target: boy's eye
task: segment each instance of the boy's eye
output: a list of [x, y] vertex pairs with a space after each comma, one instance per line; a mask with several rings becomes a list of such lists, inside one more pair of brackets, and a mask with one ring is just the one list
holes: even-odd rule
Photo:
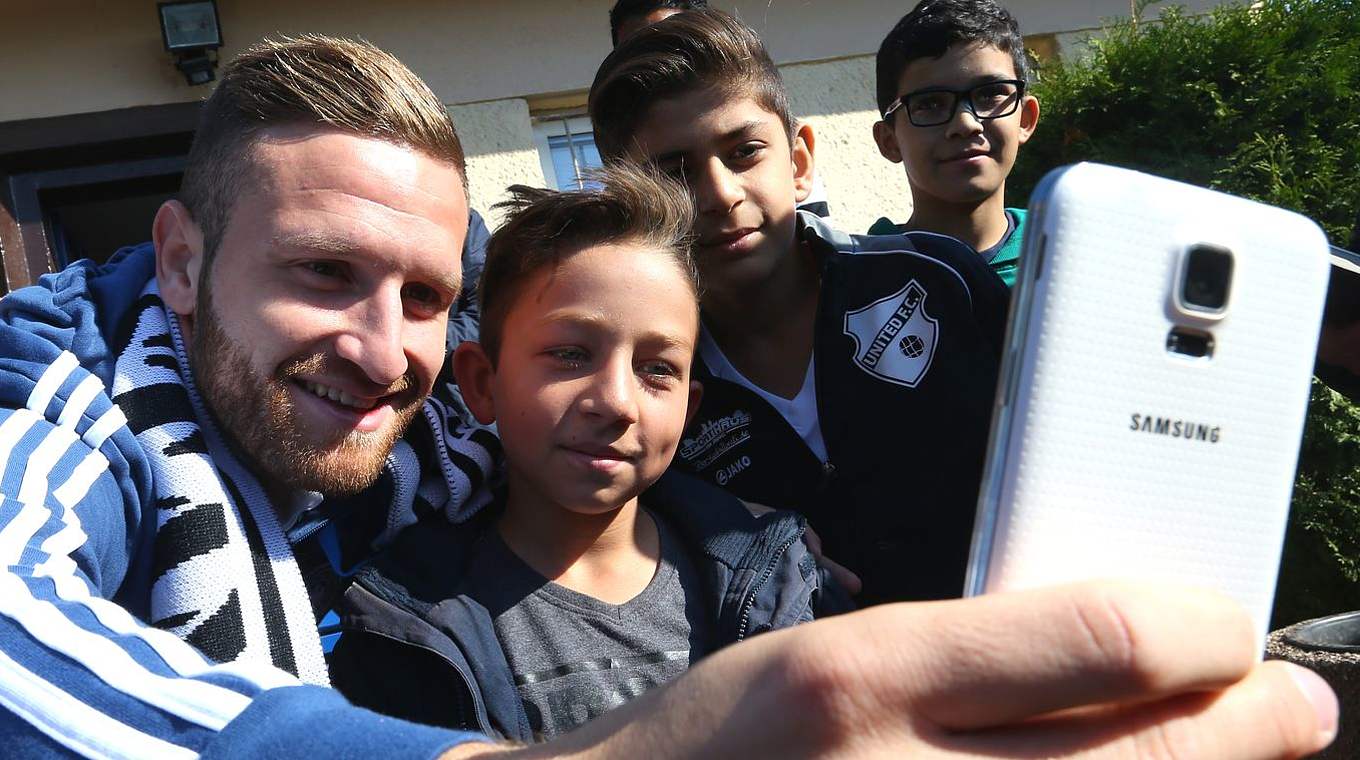
[[751, 161], [759, 157], [764, 149], [764, 145], [756, 142], [749, 142], [738, 146], [733, 152], [734, 157], [740, 161]]
[[979, 108], [993, 107], [1004, 103], [1015, 95], [1016, 87], [1007, 83], [996, 83], [998, 84], [985, 85], [974, 90], [972, 94], [974, 105]]
[[928, 93], [912, 97], [908, 104], [911, 111], [918, 113], [936, 113], [944, 111], [949, 105], [950, 96], [944, 93]]
[[587, 353], [581, 348], [572, 346], [549, 349], [546, 354], [561, 366], [569, 368], [576, 368], [585, 364], [589, 357]]
[[641, 363], [638, 367], [638, 371], [646, 383], [657, 388], [666, 388], [680, 378], [680, 371], [675, 365], [663, 360], [652, 360]]
[[668, 362], [661, 360], [653, 360], [642, 363], [639, 368], [642, 373], [650, 376], [663, 377], [679, 377], [679, 370], [675, 366]]

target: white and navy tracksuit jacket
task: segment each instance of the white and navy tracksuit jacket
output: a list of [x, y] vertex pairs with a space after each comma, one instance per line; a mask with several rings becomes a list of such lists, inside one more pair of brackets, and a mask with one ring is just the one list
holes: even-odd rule
[[99, 268], [80, 263], [0, 300], [0, 571], [0, 754], [7, 758], [75, 754], [100, 757], [185, 758], [200, 755], [430, 757], [470, 736], [396, 721], [351, 706], [329, 688], [302, 685], [286, 672], [266, 667], [226, 666], [210, 661], [170, 633], [143, 625], [153, 574], [151, 556], [157, 521], [149, 459], [108, 394], [114, 363], [113, 335], [154, 271], [154, 258], [148, 245]]
[[746, 500], [804, 512], [823, 541], [826, 554], [858, 573], [865, 583], [858, 603], [957, 597], [961, 592], [990, 420], [1010, 291], [969, 247], [952, 238], [931, 233], [877, 236], [848, 235], [832, 229], [814, 215], [799, 212], [799, 234], [823, 261], [814, 347], [818, 417], [828, 459], [821, 462], [784, 418], [758, 395], [739, 384], [716, 378], [700, 360], [693, 374], [705, 386], [701, 406], [681, 442], [674, 465], [718, 483]]

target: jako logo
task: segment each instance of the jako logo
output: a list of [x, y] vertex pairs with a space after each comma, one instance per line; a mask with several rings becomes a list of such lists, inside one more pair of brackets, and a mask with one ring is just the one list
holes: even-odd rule
[[743, 455], [742, 457], [718, 471], [715, 476], [716, 480], [719, 485], [726, 485], [730, 479], [743, 471], [750, 466], [751, 461], [749, 456]]
[[1220, 427], [1194, 423], [1188, 420], [1179, 420], [1132, 413], [1129, 430], [1192, 440], [1205, 441], [1216, 444], [1220, 437]]

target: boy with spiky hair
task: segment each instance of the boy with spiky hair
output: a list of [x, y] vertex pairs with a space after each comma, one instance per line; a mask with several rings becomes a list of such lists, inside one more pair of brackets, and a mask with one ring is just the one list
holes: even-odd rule
[[616, 48], [620, 41], [626, 39], [647, 25], [684, 11], [706, 9], [708, 5], [707, 0], [618, 0], [610, 11], [611, 40]]
[[548, 740], [685, 671], [693, 660], [747, 636], [809, 620], [822, 594], [814, 563], [801, 539], [807, 522], [791, 512], [754, 518], [732, 495], [676, 472], [663, 478], [701, 391], [689, 378], [698, 330], [697, 282], [689, 241], [694, 215], [684, 189], [634, 166], [598, 174], [598, 188], [560, 193], [512, 187], [511, 214], [489, 243], [483, 279], [481, 343], [463, 342], [452, 359], [469, 409], [484, 423], [497, 422], [508, 470], [508, 486], [474, 522], [406, 532], [380, 562], [363, 571], [345, 600], [346, 631], [332, 658], [332, 679], [351, 699], [381, 712], [519, 741]]
[[1014, 283], [1026, 211], [1004, 206], [1005, 181], [1014, 164], [1017, 152], [1038, 125], [1039, 101], [1026, 92], [1031, 73], [1016, 19], [993, 0], [925, 0], [899, 21], [882, 42], [877, 57], [876, 94], [882, 120], [874, 124], [873, 135], [883, 157], [905, 166], [913, 204], [912, 216], [900, 226], [883, 217], [870, 228], [871, 235], [921, 229], [950, 235], [972, 246], [1009, 286]]
[[815, 142], [811, 127], [792, 121], [782, 80], [755, 32], [726, 13], [712, 9], [674, 15], [625, 40], [602, 64], [588, 97], [598, 145], [605, 157], [651, 163], [686, 182], [698, 205], [696, 254], [705, 285], [695, 375], [705, 388], [701, 406], [680, 445], [676, 464], [753, 502], [795, 508], [809, 516], [829, 556], [849, 566], [864, 582], [861, 602], [952, 597], [960, 594], [989, 422], [1008, 292], [977, 254], [952, 238], [924, 232], [872, 238], [842, 234], [794, 206], [809, 192]]

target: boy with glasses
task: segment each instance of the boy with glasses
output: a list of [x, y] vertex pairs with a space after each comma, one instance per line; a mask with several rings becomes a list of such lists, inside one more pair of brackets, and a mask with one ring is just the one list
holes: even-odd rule
[[1009, 286], [1014, 283], [1026, 211], [1004, 207], [1005, 181], [1014, 164], [1019, 147], [1026, 142], [1038, 124], [1039, 101], [1026, 91], [1030, 73], [1018, 25], [1012, 14], [991, 0], [925, 0], [899, 21], [883, 41], [877, 56], [877, 102], [884, 119], [874, 124], [874, 137], [882, 156], [905, 167], [913, 203], [912, 216], [902, 225], [883, 217], [870, 228], [871, 235], [922, 229], [954, 236], [976, 249]]

